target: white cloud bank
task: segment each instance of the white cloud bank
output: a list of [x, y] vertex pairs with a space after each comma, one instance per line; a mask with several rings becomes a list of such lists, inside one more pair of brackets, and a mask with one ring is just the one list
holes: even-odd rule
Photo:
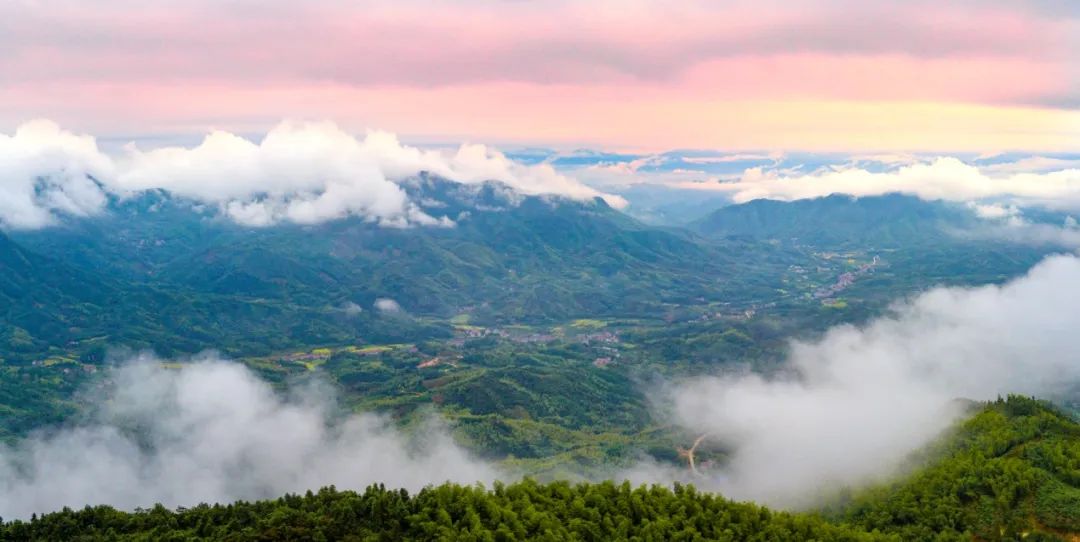
[[[862, 328], [843, 326], [832, 329], [818, 342], [794, 344], [789, 360], [792, 375], [774, 378], [745, 374], [705, 378], [674, 387], [676, 422], [735, 448], [729, 464], [694, 482], [738, 499], [753, 499], [781, 506], [803, 507], [843, 485], [859, 485], [889, 474], [909, 453], [930, 440], [959, 416], [956, 398], [984, 400], [1014, 392], [1050, 398], [1080, 383], [1080, 342], [1075, 339], [1080, 320], [1080, 258], [1055, 255], [1032, 269], [1027, 275], [1005, 285], [974, 288], [938, 288], [896, 307], [895, 315], [877, 320]], [[637, 473], [638, 478], [659, 475], [654, 471]]]
[[163, 369], [155, 359], [143, 358], [110, 374], [113, 383], [107, 394], [96, 399], [97, 419], [93, 423], [23, 440], [14, 447], [0, 447], [0, 516], [18, 519], [67, 506], [79, 508], [87, 504], [109, 504], [128, 509], [161, 503], [171, 506], [263, 498], [335, 484], [342, 488], [362, 489], [373, 482], [414, 490], [443, 481], [470, 483], [495, 480], [495, 471], [470, 457], [436, 424], [417, 433], [417, 439], [404, 435], [373, 414], [332, 421], [335, 409], [324, 390], [313, 389], [287, 401], [280, 396], [241, 365], [208, 358], [176, 370]]
[[398, 302], [390, 298], [377, 298], [373, 305], [375, 309], [381, 312], [394, 314], [403, 312], [402, 308]]
[[93, 137], [79, 136], [60, 130], [56, 125], [46, 121], [37, 121], [23, 124], [10, 136], [0, 133], [0, 223], [22, 228], [39, 228], [53, 221], [53, 213], [60, 212], [83, 216], [97, 212], [106, 202], [105, 191], [90, 178], [107, 179], [114, 175], [114, 165], [110, 159], [99, 152]]
[[1003, 240], [1015, 243], [1033, 245], [1046, 245], [1074, 249], [1080, 248], [1080, 227], [1074, 217], [1070, 215], [1066, 216], [1060, 224], [1034, 222], [1025, 217], [1022, 209], [1015, 205], [1006, 205], [998, 203], [990, 203], [984, 204], [969, 202], [967, 206], [978, 217], [986, 221], [986, 226], [978, 228], [952, 231], [954, 235], [962, 238]]
[[124, 195], [143, 190], [164, 189], [181, 196], [218, 206], [223, 213], [241, 224], [262, 226], [284, 221], [307, 224], [356, 215], [387, 226], [451, 225], [449, 218], [429, 216], [410, 200], [398, 182], [426, 171], [463, 184], [498, 180], [527, 195], [552, 194], [577, 199], [602, 197], [615, 206], [626, 205], [620, 197], [604, 194], [556, 172], [550, 165], [525, 166], [484, 145], [465, 144], [452, 153], [405, 146], [391, 133], [374, 131], [359, 139], [330, 123], [284, 122], [271, 129], [259, 143], [225, 132], [213, 131], [194, 147], [169, 147], [144, 151], [132, 143], [118, 157], [104, 154], [91, 136], [71, 134], [50, 121], [33, 121], [20, 126], [12, 136], [0, 134], [0, 224], [17, 228], [38, 228], [55, 221], [55, 213], [92, 214], [102, 210], [110, 193]]
[[757, 168], [749, 169], [735, 181], [704, 183], [683, 183], [683, 187], [728, 192], [737, 204], [756, 199], [796, 200], [827, 196], [831, 194], [846, 194], [858, 197], [900, 192], [929, 200], [969, 201], [996, 198], [1010, 198], [1023, 205], [1036, 205], [1054, 209], [1080, 209], [1080, 169], [1074, 167], [1050, 171], [1034, 172], [982, 169], [952, 157], [945, 157], [926, 162], [910, 164], [886, 172], [873, 172], [857, 167], [839, 167], [802, 175], [780, 174]]

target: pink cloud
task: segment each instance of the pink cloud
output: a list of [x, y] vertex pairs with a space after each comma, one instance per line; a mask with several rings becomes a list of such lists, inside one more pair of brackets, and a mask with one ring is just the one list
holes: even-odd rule
[[[1068, 41], [1080, 33], [1076, 10], [1059, 11], [1051, 2], [861, 2], [853, 0], [678, 2], [627, 0], [510, 2], [491, 0], [312, 1], [252, 0], [180, 2], [117, 0], [95, 2], [13, 0], [0, 6], [0, 121], [15, 122], [42, 115], [94, 131], [201, 130], [210, 126], [262, 130], [283, 117], [330, 118], [359, 127], [376, 126], [411, 134], [505, 140], [609, 142], [651, 146], [664, 133], [674, 138], [669, 144], [698, 146], [729, 141], [714, 134], [716, 126], [694, 126], [700, 119], [715, 118], [725, 126], [742, 125], [783, 130], [822, 118], [820, 112], [792, 109], [802, 103], [853, 104], [843, 114], [854, 119], [883, 103], [903, 102], [997, 107], [999, 118], [1014, 118], [1004, 109], [1043, 104], [1044, 110], [1080, 102], [1077, 58]], [[784, 110], [793, 119], [773, 119], [775, 110]], [[861, 133], [882, 125], [848, 126]], [[627, 126], [631, 122], [652, 122], [655, 126]], [[746, 109], [751, 101], [769, 110]]]
[[745, 56], [717, 59], [701, 63], [686, 71], [682, 87], [698, 94], [736, 99], [830, 98], [848, 100], [916, 100], [970, 102], [1000, 104], [1029, 102], [1033, 97], [1049, 94], [1065, 95], [1074, 90], [1069, 82], [1066, 66], [1044, 60], [1013, 57], [974, 57], [960, 62], [949, 57], [923, 58], [897, 54], [867, 55], [829, 55], [818, 52], [749, 57]]
[[[74, 129], [102, 134], [164, 133], [200, 133], [212, 128], [227, 128], [235, 132], [261, 132], [282, 118], [333, 119], [354, 132], [373, 126], [408, 135], [409, 141], [477, 141], [499, 144], [532, 144], [539, 142], [572, 146], [598, 146], [653, 151], [673, 148], [790, 149], [841, 151], [991, 151], [1014, 150], [1066, 151], [1080, 148], [1080, 112], [1034, 108], [912, 101], [855, 101], [718, 99], [707, 96], [674, 96], [657, 87], [636, 91], [618, 86], [537, 85], [522, 83], [496, 83], [434, 88], [386, 87], [364, 88], [342, 85], [239, 87], [224, 85], [80, 85], [77, 100], [71, 100], [72, 88], [62, 85], [0, 89], [0, 103], [17, 103]], [[26, 116], [0, 112], [0, 124], [16, 124]], [[94, 103], [94, 111], [87, 113], [86, 103]]]
[[317, 2], [290, 7], [275, 2], [238, 5], [197, 2], [182, 4], [139, 4], [106, 0], [89, 4], [61, 3], [67, 8], [34, 9], [26, 2], [0, 7], [6, 27], [0, 38], [5, 54], [0, 64], [8, 79], [207, 80], [256, 81], [327, 80], [345, 84], [396, 84], [425, 86], [497, 81], [545, 83], [584, 83], [642, 81], [677, 83], [683, 73], [709, 61], [784, 55], [864, 56], [901, 55], [917, 58], [1005, 58], [1047, 63], [1072, 61], [1066, 44], [1071, 26], [1045, 17], [991, 8], [974, 9], [849, 2], [786, 3], [781, 7], [758, 3], [715, 3], [603, 2], [419, 2], [371, 3]]

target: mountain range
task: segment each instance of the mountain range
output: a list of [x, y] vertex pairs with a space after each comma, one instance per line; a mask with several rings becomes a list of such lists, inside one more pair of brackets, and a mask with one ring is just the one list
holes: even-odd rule
[[[78, 345], [101, 338], [135, 347], [151, 347], [167, 353], [234, 346], [249, 353], [264, 336], [279, 336], [291, 343], [400, 339], [413, 333], [440, 333], [409, 315], [449, 317], [463, 312], [510, 320], [551, 319], [590, 314], [642, 314], [665, 303], [679, 302], [723, 288], [714, 279], [727, 273], [721, 253], [683, 233], [645, 227], [598, 201], [585, 202], [522, 196], [494, 183], [472, 187], [425, 176], [405, 186], [429, 208], [457, 218], [454, 227], [386, 228], [356, 218], [309, 226], [285, 225], [269, 228], [245, 228], [160, 191], [130, 199], [114, 201], [105, 214], [87, 218], [68, 218], [53, 228], [15, 233], [17, 240], [4, 236], [0, 251], [6, 306], [3, 334], [14, 351], [39, 351], [46, 346]], [[375, 308], [378, 299], [392, 300], [399, 315]]]
[[398, 340], [446, 336], [445, 320], [458, 316], [479, 323], [533, 323], [592, 317], [657, 318], [674, 308], [694, 305], [767, 303], [782, 297], [789, 268], [813, 261], [815, 252], [853, 250], [887, 256], [895, 276], [883, 287], [895, 295], [896, 281], [916, 290], [934, 280], [996, 281], [1018, 274], [1049, 249], [963, 239], [949, 232], [977, 226], [979, 221], [967, 207], [897, 195], [855, 199], [842, 196], [787, 202], [760, 200], [722, 207], [684, 229], [645, 225], [597, 199], [590, 202], [521, 194], [495, 182], [469, 186], [423, 174], [401, 185], [428, 215], [449, 217], [453, 225], [399, 228], [381, 226], [357, 217], [311, 225], [288, 224], [259, 228], [240, 226], [209, 209], [159, 191], [112, 201], [106, 213], [91, 217], [65, 217], [60, 225], [38, 230], [12, 232], [0, 239], [0, 284], [6, 300], [0, 335], [14, 358], [63, 349], [100, 359], [109, 347], [152, 348], [167, 355], [217, 348], [234, 355], [265, 353], [289, 345]]

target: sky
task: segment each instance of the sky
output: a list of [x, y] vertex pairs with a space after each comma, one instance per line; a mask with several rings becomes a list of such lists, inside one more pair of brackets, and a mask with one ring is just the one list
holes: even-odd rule
[[215, 128], [241, 134], [265, 134], [284, 119], [332, 121], [347, 131], [388, 130], [415, 144], [480, 142], [507, 147], [591, 148], [643, 152], [695, 149], [861, 152], [882, 151], [995, 153], [1011, 149], [1042, 153], [1080, 151], [1080, 4], [1069, 1], [872, 2], [841, 0], [656, 2], [632, 0], [582, 2], [507, 0], [294, 1], [10, 0], [0, 4], [0, 131], [7, 134], [26, 121], [46, 117], [77, 133], [93, 133], [102, 141], [195, 140]]

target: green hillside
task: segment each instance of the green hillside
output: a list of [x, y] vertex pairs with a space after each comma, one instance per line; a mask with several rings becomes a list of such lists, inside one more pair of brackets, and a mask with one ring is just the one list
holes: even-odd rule
[[849, 502], [842, 518], [864, 528], [900, 534], [907, 540], [1075, 540], [1080, 538], [1080, 423], [1044, 403], [1024, 397], [1012, 396], [992, 403], [935, 445], [922, 452], [921, 465], [909, 476], [893, 484], [868, 491]]
[[24, 365], [54, 357], [100, 363], [110, 348], [153, 349], [163, 355], [185, 355], [213, 348], [229, 353], [266, 353], [299, 344], [354, 340], [395, 341], [417, 338], [446, 336], [445, 328], [409, 319], [384, 319], [371, 314], [346, 315], [337, 307], [318, 305], [299, 305], [283, 300], [270, 300], [232, 294], [194, 291], [168, 284], [143, 282], [78, 269], [62, 261], [28, 251], [0, 233], [0, 360], [9, 364]]

